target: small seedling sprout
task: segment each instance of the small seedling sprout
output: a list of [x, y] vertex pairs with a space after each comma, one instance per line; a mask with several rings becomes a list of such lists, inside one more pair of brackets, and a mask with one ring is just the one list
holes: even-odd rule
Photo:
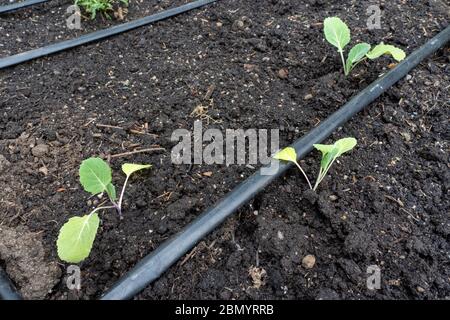
[[305, 178], [310, 188], [312, 189], [312, 185], [307, 175], [300, 165], [297, 160], [297, 155], [295, 149], [291, 147], [288, 147], [284, 149], [275, 154], [274, 158], [280, 160], [288, 161], [294, 163], [299, 169]]
[[297, 155], [295, 149], [291, 147], [285, 148], [274, 155], [275, 159], [291, 162], [296, 164], [299, 169], [307, 181], [309, 186], [311, 190], [316, 190], [328, 172], [335, 160], [343, 154], [351, 150], [356, 146], [357, 142], [356, 138], [349, 137], [337, 141], [332, 145], [314, 144], [314, 147], [322, 153], [322, 158], [321, 160], [319, 173], [313, 188], [308, 177], [305, 172], [298, 163], [297, 159]]
[[128, 5], [129, 0], [75, 0], [75, 5], [82, 7], [85, 11], [91, 15], [91, 19], [95, 19], [98, 12], [99, 12], [103, 13], [109, 20], [111, 18], [107, 12], [113, 10], [113, 4], [116, 3], [120, 2], [126, 5]]
[[100, 158], [90, 158], [83, 161], [79, 170], [80, 182], [84, 189], [93, 195], [97, 195], [103, 193], [107, 194], [111, 205], [97, 207], [90, 214], [80, 217], [72, 217], [64, 224], [60, 230], [57, 242], [57, 247], [58, 255], [61, 260], [71, 263], [78, 263], [87, 258], [92, 248], [100, 222], [98, 211], [109, 209], [115, 209], [118, 213], [121, 219], [123, 218], [122, 211], [123, 198], [128, 181], [131, 175], [135, 172], [152, 167], [151, 165], [131, 164], [127, 163], [122, 165], [122, 171], [125, 173], [126, 177], [118, 202], [115, 187], [112, 183], [112, 171], [108, 164]]
[[346, 76], [360, 63], [367, 59], [373, 60], [385, 54], [389, 54], [398, 62], [402, 61], [406, 56], [404, 51], [392, 45], [387, 45], [382, 42], [375, 46], [371, 51], [371, 45], [367, 43], [360, 43], [355, 45], [349, 52], [347, 59], [344, 56], [344, 48], [350, 43], [351, 37], [350, 30], [346, 24], [338, 17], [330, 17], [325, 19], [324, 24], [324, 31], [325, 39], [331, 44], [337, 48], [340, 55], [343, 66], [344, 73]]
[[318, 186], [322, 181], [328, 172], [335, 160], [343, 154], [353, 149], [357, 145], [357, 140], [354, 138], [347, 138], [341, 139], [337, 141], [332, 145], [314, 144], [314, 147], [322, 153], [322, 156], [319, 173], [313, 190], [316, 190]]

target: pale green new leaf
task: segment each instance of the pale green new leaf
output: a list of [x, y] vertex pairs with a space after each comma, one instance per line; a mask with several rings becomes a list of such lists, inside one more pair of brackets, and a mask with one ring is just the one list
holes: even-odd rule
[[114, 201], [117, 199], [116, 190], [115, 186], [111, 183], [109, 183], [106, 188], [106, 191], [110, 199]]
[[323, 154], [321, 162], [321, 166], [324, 171], [328, 170], [327, 169], [336, 158], [337, 158], [338, 150], [334, 145], [330, 152]]
[[57, 251], [60, 259], [69, 263], [79, 263], [88, 257], [92, 248], [100, 221], [97, 213], [80, 217], [71, 217], [66, 224], [64, 224], [60, 231], [57, 241]]
[[336, 157], [338, 157], [347, 152], [351, 150], [356, 146], [357, 142], [358, 141], [354, 138], [350, 137], [348, 138], [344, 138], [337, 141], [334, 144], [338, 151], [338, 153]]
[[340, 18], [336, 17], [329, 17], [324, 20], [324, 32], [326, 40], [331, 44], [336, 47], [337, 47], [339, 52], [343, 52], [344, 47], [350, 42], [350, 31], [348, 27]]
[[344, 138], [337, 141], [332, 145], [314, 144], [314, 147], [322, 153], [321, 167], [326, 170], [329, 165], [337, 158], [342, 155], [342, 154], [351, 150], [356, 146], [357, 142], [355, 138], [350, 137], [348, 138]]
[[317, 150], [321, 151], [322, 155], [324, 155], [330, 152], [334, 149], [334, 145], [315, 144], [313, 145]]
[[127, 176], [128, 177], [135, 172], [141, 170], [146, 169], [151, 167], [151, 165], [149, 165], [133, 164], [127, 163], [122, 165], [122, 170]]
[[297, 155], [295, 149], [291, 147], [286, 147], [274, 155], [273, 158], [275, 159], [292, 162], [297, 162]]
[[383, 43], [380, 43], [380, 44], [376, 46], [366, 55], [369, 59], [373, 60], [385, 54], [389, 54], [397, 61], [402, 61], [406, 56], [406, 54], [403, 50], [396, 47], [392, 45], [387, 45]]
[[79, 169], [80, 181], [85, 191], [89, 192], [94, 195], [103, 192], [107, 190], [107, 186], [111, 183], [112, 179], [112, 175], [111, 170], [109, 166], [106, 162], [99, 158], [90, 158], [83, 161]]
[[352, 69], [354, 65], [355, 64], [361, 61], [366, 55], [369, 51], [371, 47], [370, 44], [366, 43], [362, 43], [355, 45], [350, 51], [347, 58], [346, 65], [346, 73], [348, 74]]

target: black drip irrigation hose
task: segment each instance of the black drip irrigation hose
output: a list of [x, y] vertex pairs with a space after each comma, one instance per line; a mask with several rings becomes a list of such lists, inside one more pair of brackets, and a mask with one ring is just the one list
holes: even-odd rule
[[[198, 243], [201, 239], [211, 232], [225, 220], [272, 182], [288, 170], [293, 164], [281, 164], [274, 175], [263, 175], [261, 169], [229, 193], [218, 203], [197, 218], [180, 232], [166, 241], [154, 251], [145, 257], [130, 271], [126, 274], [108, 291], [100, 298], [104, 300], [121, 300], [130, 299], [157, 278]], [[428, 56], [438, 50], [450, 40], [450, 26], [413, 53], [392, 70], [362, 91], [310, 132], [298, 140], [292, 145], [296, 150], [299, 159], [303, 157], [313, 149], [313, 144], [319, 143], [331, 135], [333, 131], [344, 124], [353, 116], [362, 110], [402, 78]]]
[[24, 0], [26, 1], [17, 2], [12, 4], [1, 6], [0, 7], [0, 14], [7, 13], [13, 11], [14, 11], [28, 7], [34, 5], [41, 3], [52, 1], [53, 0]]
[[68, 40], [53, 44], [40, 48], [28, 51], [0, 59], [0, 70], [12, 66], [41, 57], [73, 48], [79, 46], [103, 39], [153, 23], [159, 21], [169, 18], [218, 1], [219, 0], [198, 0], [187, 4], [160, 12], [137, 20], [125, 23], [103, 30], [101, 30], [84, 35], [74, 39]]
[[21, 300], [22, 298], [20, 294], [17, 291], [12, 283], [4, 270], [0, 267], [0, 300]]

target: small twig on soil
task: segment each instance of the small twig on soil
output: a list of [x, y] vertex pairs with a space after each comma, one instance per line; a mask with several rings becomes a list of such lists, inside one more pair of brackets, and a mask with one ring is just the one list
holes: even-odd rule
[[155, 199], [158, 199], [162, 197], [166, 196], [170, 194], [170, 192], [164, 192], [164, 193], [156, 197]]
[[159, 136], [155, 134], [151, 134], [146, 132], [139, 131], [134, 129], [130, 129], [129, 132], [134, 134], [147, 135], [154, 137], [159, 137]]
[[404, 207], [404, 203], [400, 200], [388, 195], [384, 195], [385, 197], [386, 198], [396, 203], [401, 207]]
[[204, 97], [205, 102], [206, 101], [211, 100], [209, 99], [213, 96], [212, 95], [216, 88], [216, 86], [217, 85], [213, 84], [209, 86], [207, 91]]
[[138, 150], [127, 152], [116, 154], [110, 155], [110, 158], [115, 158], [127, 156], [140, 153], [143, 153], [157, 151], [164, 151], [167, 149], [160, 147], [156, 147], [154, 148], [150, 148]]
[[93, 118], [91, 118], [88, 122], [83, 125], [82, 127], [87, 127], [93, 122], [97, 119]]
[[186, 256], [180, 264], [180, 266], [182, 266], [191, 258], [195, 255], [198, 248], [198, 246], [196, 246], [190, 253], [186, 255]]
[[409, 216], [415, 220], [415, 221], [420, 222], [420, 220], [411, 213], [405, 209], [404, 208], [400, 208], [400, 210], [406, 212]]
[[[118, 126], [103, 124], [96, 124], [96, 127], [102, 128], [106, 128], [113, 129], [123, 130], [127, 131], [125, 128]], [[134, 134], [147, 135], [154, 137], [159, 137], [158, 135], [145, 132], [134, 129], [130, 129], [128, 130], [130, 133]]]
[[400, 210], [405, 212], [406, 213], [412, 218], [416, 221], [419, 222], [420, 222], [420, 220], [407, 210], [404, 208], [404, 204], [400, 199], [396, 199], [390, 196], [386, 195], [384, 195], [385, 197], [386, 198], [396, 203], [400, 206]]
[[110, 125], [102, 124], [96, 124], [96, 127], [104, 128], [119, 129], [119, 130], [121, 129], [123, 130], [124, 128], [122, 127]]

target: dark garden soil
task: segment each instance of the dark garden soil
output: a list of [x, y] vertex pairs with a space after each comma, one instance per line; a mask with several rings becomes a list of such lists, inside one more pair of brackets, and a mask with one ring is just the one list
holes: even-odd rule
[[[392, 61], [387, 58], [358, 66], [350, 77], [343, 77], [337, 52], [324, 42], [321, 23], [325, 17], [338, 15], [349, 24], [355, 41], [393, 43], [410, 53], [448, 25], [450, 8], [441, 1], [380, 1], [383, 12], [381, 30], [368, 31], [366, 25], [368, 1], [280, 0], [249, 1], [223, 0], [217, 4], [103, 41], [0, 71], [0, 243], [0, 262], [27, 298], [73, 299], [96, 299], [135, 264], [255, 171], [251, 167], [234, 165], [172, 165], [170, 156], [172, 132], [179, 127], [191, 130], [201, 108], [204, 128], [261, 129], [279, 128], [283, 147], [299, 138], [386, 71]], [[337, 132], [327, 142], [350, 135], [358, 138], [358, 147], [336, 163], [316, 194], [307, 191], [307, 185], [295, 169], [276, 182], [205, 239], [195, 249], [135, 298], [140, 299], [398, 299], [450, 298], [449, 131], [450, 50], [448, 46], [432, 56]], [[85, 214], [103, 200], [89, 197], [79, 185], [77, 172], [81, 160], [95, 155], [105, 158], [116, 171], [114, 181], [121, 186], [120, 164], [124, 162], [153, 163], [153, 169], [136, 175], [132, 180], [125, 199], [125, 219], [120, 221], [115, 212], [101, 213], [102, 223], [90, 257], [82, 263], [82, 291], [69, 291], [65, 284], [65, 265], [57, 258], [55, 243], [60, 226], [70, 217]], [[53, 2], [0, 17], [0, 56], [6, 56], [84, 33], [119, 21], [83, 21], [84, 31], [68, 31], [65, 26], [67, 0]], [[187, 1], [131, 1], [126, 21]], [[381, 290], [369, 291], [366, 286], [367, 268], [373, 264], [381, 268]], [[313, 151], [301, 164], [311, 177], [317, 174], [319, 154]], [[117, 157], [113, 155], [156, 146], [167, 150]], [[316, 263], [310, 270], [301, 263], [306, 254], [315, 256]]]

